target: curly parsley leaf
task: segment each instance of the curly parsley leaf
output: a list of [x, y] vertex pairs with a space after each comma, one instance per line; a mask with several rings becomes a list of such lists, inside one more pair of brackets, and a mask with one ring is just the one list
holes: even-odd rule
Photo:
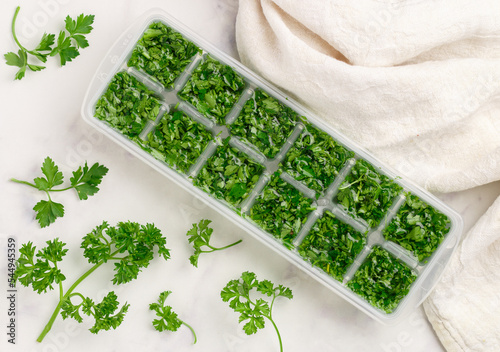
[[152, 224], [143, 225], [133, 222], [121, 222], [115, 227], [110, 226], [106, 221], [101, 224], [83, 238], [81, 246], [84, 250], [83, 256], [90, 262], [97, 265], [110, 261], [115, 261], [115, 274], [113, 278], [113, 284], [119, 284], [126, 283], [135, 279], [143, 268], [147, 267], [154, 256], [154, 249], [157, 248], [158, 254], [166, 260], [170, 259], [170, 251], [165, 247], [166, 239], [162, 236], [161, 231]]
[[60, 262], [68, 250], [64, 248], [65, 244], [57, 238], [46, 242], [47, 246], [38, 251], [35, 256], [36, 247], [32, 242], [28, 242], [22, 245], [20, 249], [20, 256], [17, 262], [17, 267], [15, 273], [15, 277], [22, 285], [27, 287], [31, 285], [34, 291], [38, 293], [46, 292], [53, 289], [53, 284], [61, 284], [66, 278], [58, 268], [57, 263]]
[[[213, 230], [209, 225], [212, 221], [205, 219], [196, 224], [193, 224], [191, 229], [187, 232], [188, 240], [193, 246], [194, 250], [194, 254], [190, 256], [189, 260], [193, 266], [197, 267], [200, 254], [205, 253], [210, 253], [218, 250], [222, 250], [233, 246], [239, 244], [243, 240], [239, 240], [231, 244], [227, 245], [223, 247], [214, 247], [209, 243]], [[201, 249], [204, 247], [208, 249]]]
[[[85, 272], [65, 291], [62, 283], [66, 278], [58, 268], [58, 263], [62, 261], [68, 250], [64, 248], [65, 244], [59, 240], [47, 241], [47, 246], [38, 251], [31, 241], [22, 245], [14, 277], [18, 281], [24, 286], [32, 286], [33, 290], [39, 294], [53, 288], [54, 283], [59, 286], [59, 301], [51, 317], [36, 341], [41, 342], [51, 329], [55, 320], [60, 313], [63, 319], [72, 318], [79, 322], [83, 321], [82, 315], [92, 316], [95, 320], [94, 326], [90, 330], [93, 334], [103, 330], [115, 329], [121, 324], [129, 306], [126, 302], [119, 310], [119, 303], [115, 294], [111, 292], [99, 303], [95, 303], [89, 298], [75, 291], [78, 285], [102, 265], [111, 262], [115, 262], [115, 276], [112, 280], [114, 284], [126, 283], [136, 278], [141, 269], [147, 267], [154, 256], [154, 250], [165, 260], [169, 259], [169, 249], [165, 248], [166, 240], [158, 229], [152, 224], [141, 225], [133, 222], [120, 222], [114, 227], [104, 222], [83, 238], [81, 246], [84, 250], [84, 256], [92, 266]], [[79, 304], [72, 303], [76, 296], [81, 299]]]
[[54, 202], [51, 198], [50, 193], [63, 191], [74, 188], [80, 200], [86, 200], [90, 196], [94, 195], [100, 189], [96, 186], [101, 183], [103, 177], [107, 174], [108, 170], [105, 166], [100, 165], [96, 163], [89, 168], [86, 161], [83, 168], [79, 167], [77, 171], [73, 172], [73, 177], [70, 179], [71, 185], [65, 188], [53, 188], [62, 184], [64, 180], [63, 174], [51, 158], [47, 157], [44, 161], [41, 168], [44, 177], [36, 177], [32, 183], [15, 179], [11, 179], [11, 181], [27, 185], [37, 189], [46, 193], [48, 200], [41, 200], [35, 205], [33, 209], [36, 213], [36, 218], [42, 228], [48, 226], [58, 218], [64, 216], [64, 206], [60, 203]]
[[[265, 319], [268, 319], [274, 327], [278, 337], [280, 346], [280, 351], [284, 351], [281, 338], [278, 328], [273, 319], [272, 314], [273, 306], [276, 298], [281, 297], [292, 299], [293, 295], [291, 289], [282, 285], [274, 285], [271, 281], [267, 280], [259, 281], [254, 273], [248, 271], [243, 273], [240, 278], [229, 281], [227, 285], [221, 290], [221, 297], [224, 302], [228, 302], [231, 309], [240, 314], [239, 323], [245, 322], [243, 329], [247, 335], [253, 334], [265, 327]], [[262, 298], [255, 298], [256, 293], [260, 293]], [[271, 298], [271, 302], [265, 301], [265, 297]]]
[[167, 331], [177, 331], [181, 325], [184, 325], [190, 329], [193, 334], [194, 338], [194, 345], [197, 341], [196, 333], [193, 328], [188, 324], [182, 320], [178, 318], [178, 314], [173, 311], [171, 306], [165, 306], [165, 302], [167, 297], [173, 292], [170, 291], [164, 291], [160, 293], [157, 303], [152, 303], [149, 305], [149, 309], [156, 312], [156, 316], [160, 319], [154, 319], [152, 323], [155, 329], [160, 332]]

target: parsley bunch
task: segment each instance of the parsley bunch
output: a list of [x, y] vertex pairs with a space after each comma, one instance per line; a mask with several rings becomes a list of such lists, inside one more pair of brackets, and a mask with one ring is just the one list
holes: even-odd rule
[[155, 329], [160, 332], [167, 330], [170, 331], [177, 331], [181, 325], [184, 325], [190, 329], [193, 334], [194, 338], [194, 345], [197, 341], [196, 333], [193, 328], [188, 324], [182, 320], [178, 318], [178, 314], [173, 311], [171, 306], [165, 306], [165, 302], [167, 297], [173, 292], [170, 291], [163, 291], [160, 295], [157, 303], [150, 303], [149, 309], [156, 312], [156, 315], [161, 319], [154, 319], [152, 323]]
[[55, 35], [44, 33], [39, 43], [35, 49], [31, 50], [26, 49], [19, 41], [16, 34], [15, 26], [20, 7], [18, 6], [15, 11], [11, 28], [13, 37], [19, 48], [18, 53], [9, 52], [4, 55], [7, 65], [20, 67], [14, 79], [19, 80], [23, 78], [28, 68], [32, 71], [40, 71], [46, 66], [30, 64], [28, 61], [28, 55], [33, 56], [44, 64], [47, 60], [47, 57], [59, 55], [61, 67], [71, 61], [80, 54], [79, 49], [90, 46], [84, 34], [89, 34], [93, 28], [92, 25], [94, 21], [94, 15], [87, 15], [81, 14], [75, 20], [67, 16], [65, 20], [65, 30], [61, 30], [58, 36], [56, 46], [52, 47], [55, 43]]
[[[187, 232], [188, 239], [190, 243], [192, 243], [194, 249], [194, 253], [189, 259], [193, 266], [197, 267], [199, 257], [201, 253], [210, 253], [218, 250], [222, 250], [233, 246], [239, 244], [243, 240], [239, 240], [231, 244], [227, 245], [223, 247], [215, 247], [210, 244], [209, 243], [213, 229], [207, 226], [212, 222], [210, 220], [204, 219], [197, 224], [193, 224], [192, 228]], [[208, 247], [208, 249], [203, 250], [202, 247]]]
[[142, 268], [146, 268], [154, 257], [154, 249], [156, 248], [159, 256], [167, 260], [170, 256], [169, 249], [165, 248], [166, 242], [159, 229], [152, 224], [142, 225], [132, 222], [119, 222], [116, 227], [110, 226], [107, 222], [103, 222], [83, 238], [81, 246], [84, 250], [83, 255], [92, 266], [83, 274], [64, 292], [63, 283], [67, 277], [60, 271], [59, 264], [69, 249], [64, 249], [65, 244], [57, 238], [46, 242], [47, 246], [37, 251], [32, 242], [25, 243], [21, 247], [15, 275], [16, 281], [27, 287], [31, 285], [34, 291], [39, 294], [48, 290], [53, 290], [56, 284], [59, 289], [59, 301], [51, 317], [36, 341], [41, 342], [50, 330], [60, 312], [63, 319], [72, 318], [80, 323], [83, 321], [82, 314], [95, 318], [95, 324], [89, 329], [93, 333], [97, 333], [102, 330], [114, 329], [120, 325], [129, 306], [126, 302], [118, 311], [119, 301], [112, 290], [100, 303], [96, 303], [91, 299], [74, 290], [78, 285], [102, 265], [108, 262], [114, 262], [114, 276], [112, 280], [113, 284], [121, 284], [129, 282], [137, 277]]
[[[282, 285], [275, 286], [271, 281], [267, 280], [259, 281], [254, 273], [250, 272], [243, 272], [240, 279], [230, 280], [221, 292], [221, 297], [224, 302], [229, 302], [229, 306], [236, 312], [240, 314], [239, 322], [248, 321], [244, 324], [243, 329], [248, 336], [265, 327], [265, 319], [268, 319], [272, 324], [278, 336], [281, 352], [283, 351], [283, 347], [281, 337], [277, 326], [272, 317], [272, 311], [274, 303], [277, 297], [293, 298], [292, 290]], [[253, 299], [256, 290], [263, 297], [271, 297], [271, 303], [262, 298]]]
[[50, 192], [59, 192], [71, 189], [75, 189], [80, 200], [85, 200], [99, 191], [98, 185], [101, 183], [103, 177], [107, 174], [108, 170], [105, 166], [96, 163], [89, 168], [86, 161], [84, 166], [79, 168], [73, 172], [73, 177], [70, 178], [70, 186], [63, 188], [53, 188], [62, 184], [64, 178], [62, 172], [59, 171], [58, 167], [50, 157], [46, 157], [41, 168], [44, 177], [38, 177], [34, 179], [33, 183], [22, 181], [12, 178], [11, 181], [27, 185], [37, 189], [46, 193], [48, 200], [41, 200], [35, 205], [33, 209], [36, 213], [36, 218], [42, 228], [48, 226], [58, 218], [64, 216], [64, 206], [60, 203], [55, 202], [51, 199]]

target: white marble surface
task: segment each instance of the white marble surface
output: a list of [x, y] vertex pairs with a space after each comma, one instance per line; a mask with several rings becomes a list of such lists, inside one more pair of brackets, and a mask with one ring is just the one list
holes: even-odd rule
[[[162, 8], [231, 56], [237, 57], [234, 35], [234, 25], [237, 8], [237, 0], [94, 1], [33, 0], [23, 2], [18, 22], [19, 39], [30, 48], [45, 31], [56, 33], [66, 15], [92, 14], [96, 16], [95, 29], [89, 37], [90, 45], [75, 61], [60, 69], [53, 58], [44, 71], [29, 74], [21, 81], [13, 81], [15, 68], [0, 64], [1, 127], [0, 132], [0, 234], [0, 297], [0, 351], [279, 351], [276, 336], [270, 325], [255, 335], [245, 336], [237, 322], [237, 316], [219, 297], [220, 290], [229, 281], [247, 270], [254, 271], [258, 277], [287, 285], [294, 291], [294, 300], [277, 300], [274, 315], [284, 342], [284, 350], [289, 352], [302, 351], [444, 351], [420, 307], [398, 325], [389, 327], [379, 324], [312, 279], [209, 207], [87, 125], [80, 116], [80, 109], [85, 92], [92, 76], [108, 48], [135, 18], [152, 7]], [[132, 283], [116, 287], [111, 286], [111, 269], [103, 267], [81, 285], [81, 292], [96, 299], [113, 288], [120, 298], [132, 306], [122, 325], [116, 330], [93, 335], [87, 329], [91, 326], [89, 321], [79, 324], [58, 318], [43, 343], [34, 342], [56, 305], [56, 292], [38, 295], [29, 288], [18, 287], [16, 307], [16, 345], [8, 344], [6, 335], [7, 309], [6, 239], [12, 235], [19, 244], [30, 241], [41, 247], [47, 240], [58, 237], [68, 244], [69, 252], [61, 267], [69, 283], [84, 271], [87, 264], [79, 248], [81, 238], [104, 219], [113, 224], [120, 221], [154, 222], [166, 236], [173, 258], [167, 262], [156, 260]], [[98, 194], [86, 201], [79, 201], [73, 193], [58, 194], [57, 199], [65, 204], [66, 215], [47, 228], [39, 229], [31, 207], [43, 196], [27, 187], [7, 181], [12, 177], [30, 180], [38, 176], [41, 163], [46, 156], [51, 156], [66, 175], [85, 161], [102, 163], [110, 168]], [[438, 196], [464, 216], [467, 231], [500, 193], [499, 182], [471, 190]], [[184, 235], [191, 225], [203, 218], [212, 219], [214, 229], [214, 244], [224, 244], [242, 238], [244, 243], [225, 251], [200, 257], [199, 269], [192, 267], [188, 260], [191, 250]], [[173, 290], [168, 302], [183, 319], [195, 328], [199, 342], [193, 346], [191, 332], [185, 327], [174, 333], [158, 333], [150, 326], [153, 315], [147, 307], [164, 290]], [[19, 1], [3, 0], [0, 4], [0, 50], [2, 54], [17, 49], [10, 35], [11, 18]]]

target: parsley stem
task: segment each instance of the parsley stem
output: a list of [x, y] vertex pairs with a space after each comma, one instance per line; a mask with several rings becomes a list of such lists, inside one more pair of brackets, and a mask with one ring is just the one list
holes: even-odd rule
[[194, 337], [194, 341], [193, 344], [196, 344], [197, 340], [197, 337], [195, 332], [193, 328], [187, 323], [180, 319], [179, 320], [180, 322], [190, 329]]
[[231, 244], [227, 245], [223, 247], [217, 248], [219, 247], [215, 247], [209, 244], [207, 244], [208, 247], [214, 250], [222, 250], [236, 245], [242, 242], [241, 238], [240, 240], [237, 241]]
[[16, 43], [20, 48], [22, 50], [26, 52], [29, 51], [21, 45], [17, 37], [15, 30], [15, 25], [19, 11], [20, 11], [20, 6], [18, 6], [15, 11], [15, 12], [12, 23], [12, 31], [13, 37]]
[[[53, 313], [48, 322], [41, 333], [37, 339], [37, 342], [42, 342], [44, 338], [51, 329], [53, 324], [59, 313], [61, 309], [64, 302], [71, 296], [74, 289], [85, 279], [104, 263], [104, 261], [100, 261], [102, 262], [97, 263], [75, 281], [71, 287], [67, 291], [60, 300], [57, 305]], [[111, 254], [112, 257], [120, 251], [118, 250]]]
[[34, 184], [26, 181], [18, 180], [14, 178], [11, 178], [10, 181], [18, 183], [27, 185], [38, 189], [38, 187]]
[[60, 192], [65, 191], [76, 187], [75, 186], [77, 186], [77, 185], [73, 186], [70, 186], [65, 188], [59, 189], [51, 189], [48, 191], [53, 192]]
[[283, 349], [282, 340], [277, 326], [273, 320], [271, 314], [267, 317], [269, 319], [274, 327], [277, 334], [280, 346], [280, 352], [283, 352]]

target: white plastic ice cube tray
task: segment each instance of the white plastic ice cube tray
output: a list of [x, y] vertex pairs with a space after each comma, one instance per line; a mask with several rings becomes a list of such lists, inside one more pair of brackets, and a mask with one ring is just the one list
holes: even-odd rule
[[[142, 160], [193, 194], [199, 197], [222, 213], [229, 219], [320, 282], [380, 322], [392, 324], [423, 301], [435, 285], [458, 243], [462, 232], [462, 221], [459, 215], [432, 195], [409, 181], [399, 177], [395, 173], [357, 145], [323, 123], [309, 111], [248, 69], [196, 35], [161, 10], [153, 9], [142, 16], [120, 37], [105, 56], [88, 89], [82, 108], [82, 115], [87, 122]], [[300, 119], [278, 154], [271, 160], [255, 149], [232, 135], [227, 127], [236, 119], [246, 101], [252, 97], [255, 89], [260, 89], [295, 111], [316, 128], [327, 133], [337, 142], [356, 154], [353, 158], [347, 161], [334, 180], [317, 199], [315, 192], [285, 173], [281, 174], [281, 178], [300, 191], [305, 197], [313, 200], [312, 204], [316, 209], [309, 214], [291, 245], [285, 245], [279, 240], [261, 228], [246, 215], [259, 196], [289, 150], [306, 127]], [[202, 124], [215, 138], [209, 144], [187, 174], [180, 173], [142, 148], [134, 141], [128, 138], [107, 123], [95, 118], [95, 106], [116, 73], [125, 71], [146, 85], [162, 103], [158, 117], [155, 122], [148, 123], [139, 137], [144, 138], [156, 127], [164, 114], [175, 109], [182, 111], [194, 120]], [[126, 65], [136, 44], [152, 22], [162, 22], [179, 33], [203, 50], [203, 55], [197, 55], [176, 80], [173, 89], [167, 89], [146, 74]], [[345, 274], [342, 281], [337, 280], [322, 270], [311, 264], [298, 254], [297, 247], [307, 235], [315, 222], [327, 209], [337, 218], [361, 233], [367, 232], [365, 245]], [[385, 240], [381, 232], [405, 201], [405, 192], [410, 192], [448, 217], [450, 221], [449, 231], [435, 252], [425, 262], [421, 262], [409, 252], [395, 243]], [[245, 80], [246, 86], [238, 101], [225, 118], [226, 126], [221, 126], [199, 113], [195, 107], [182, 99], [177, 94], [188, 81], [191, 74], [208, 54], [223, 64], [228, 65]], [[230, 136], [229, 144], [263, 167], [264, 171], [249, 196], [236, 207], [214, 197], [193, 185], [193, 180], [214, 153], [221, 140]], [[361, 265], [374, 246], [379, 246], [410, 268], [417, 276], [408, 293], [390, 314], [373, 306], [366, 300], [348, 288], [347, 283]], [[380, 225], [371, 228], [366, 222], [349, 214], [342, 206], [334, 201], [336, 192], [358, 159], [365, 160], [376, 168], [379, 173], [387, 176], [404, 188], [393, 201]]]

